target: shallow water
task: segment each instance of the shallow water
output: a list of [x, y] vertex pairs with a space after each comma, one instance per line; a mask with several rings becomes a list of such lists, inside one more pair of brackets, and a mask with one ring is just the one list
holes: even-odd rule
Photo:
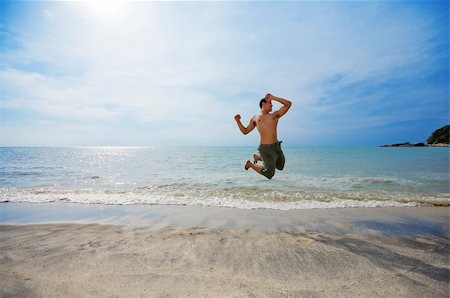
[[256, 147], [85, 147], [63, 148], [0, 148], [0, 201], [19, 202], [71, 202], [93, 204], [159, 204], [219, 206], [240, 208], [297, 209], [349, 207], [411, 206], [425, 204], [446, 205], [450, 204], [449, 178], [449, 148], [319, 147], [283, 147], [286, 163], [284, 170], [278, 171], [271, 181], [251, 170], [245, 172], [244, 162], [257, 152]]

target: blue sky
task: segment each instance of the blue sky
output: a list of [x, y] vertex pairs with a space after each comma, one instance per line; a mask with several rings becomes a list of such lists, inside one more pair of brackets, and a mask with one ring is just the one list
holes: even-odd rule
[[0, 146], [171, 145], [257, 145], [259, 137], [256, 130], [247, 136], [241, 135], [232, 117], [239, 112], [246, 125], [251, 116], [259, 113], [258, 101], [268, 92], [294, 101], [291, 110], [279, 121], [279, 138], [287, 145], [376, 145], [406, 141], [415, 142], [425, 141], [432, 131], [449, 123], [449, 6], [448, 1], [314, 2], [11, 2], [1, 0], [0, 5]]

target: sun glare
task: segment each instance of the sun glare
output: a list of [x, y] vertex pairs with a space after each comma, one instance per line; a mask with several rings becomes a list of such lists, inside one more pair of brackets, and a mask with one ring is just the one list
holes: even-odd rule
[[131, 6], [130, 2], [126, 1], [89, 0], [84, 2], [87, 9], [94, 17], [102, 21], [109, 22], [114, 22], [121, 21], [127, 18], [130, 12], [130, 6]]

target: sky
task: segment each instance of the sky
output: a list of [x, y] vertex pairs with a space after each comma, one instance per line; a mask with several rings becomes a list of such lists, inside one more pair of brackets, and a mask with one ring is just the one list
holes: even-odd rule
[[[259, 114], [259, 100], [269, 93], [293, 101], [292, 107], [278, 122], [278, 137], [287, 146], [372, 146], [403, 142], [424, 142], [433, 131], [449, 123], [449, 1], [373, 1], [227, 2], [148, 2], [104, 1], [72, 2], [8, 1], [0, 0], [0, 146], [258, 146], [259, 136], [256, 130], [245, 136], [240, 132], [234, 120], [234, 114], [240, 114], [245, 126], [253, 115]], [[274, 103], [275, 111], [282, 105]]]

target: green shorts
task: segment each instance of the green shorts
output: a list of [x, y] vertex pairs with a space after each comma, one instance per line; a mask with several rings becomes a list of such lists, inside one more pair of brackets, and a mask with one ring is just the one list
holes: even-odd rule
[[275, 169], [282, 170], [284, 167], [285, 162], [285, 158], [283, 153], [281, 149], [281, 141], [273, 144], [261, 144], [258, 149], [259, 152], [264, 164], [261, 174], [270, 179], [275, 175]]

